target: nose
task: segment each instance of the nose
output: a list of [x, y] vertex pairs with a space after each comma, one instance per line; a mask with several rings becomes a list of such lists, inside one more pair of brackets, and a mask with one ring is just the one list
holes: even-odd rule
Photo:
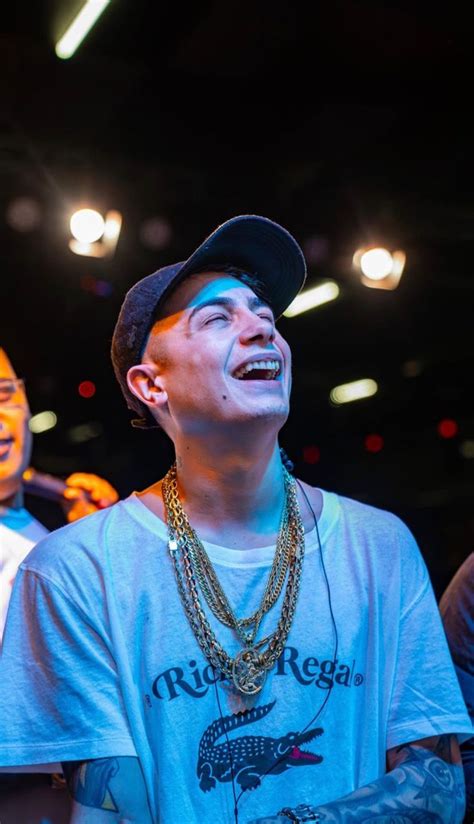
[[274, 325], [270, 320], [260, 317], [252, 312], [250, 312], [243, 322], [239, 337], [241, 344], [248, 344], [254, 342], [259, 342], [265, 345], [274, 341], [276, 332]]

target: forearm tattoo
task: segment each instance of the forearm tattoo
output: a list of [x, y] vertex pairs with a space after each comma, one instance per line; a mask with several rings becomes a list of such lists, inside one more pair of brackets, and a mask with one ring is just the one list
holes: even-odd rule
[[360, 824], [365, 821], [374, 824], [462, 824], [465, 807], [464, 779], [462, 767], [453, 752], [454, 736], [442, 735], [431, 750], [418, 745], [404, 745], [396, 751], [396, 766], [379, 780], [355, 791], [339, 801], [316, 808], [322, 821], [332, 824]]
[[114, 800], [110, 787], [110, 781], [117, 773], [119, 769], [118, 759], [112, 757], [87, 761], [63, 762], [63, 770], [70, 793], [73, 799], [84, 806], [112, 812], [118, 812], [118, 808]]

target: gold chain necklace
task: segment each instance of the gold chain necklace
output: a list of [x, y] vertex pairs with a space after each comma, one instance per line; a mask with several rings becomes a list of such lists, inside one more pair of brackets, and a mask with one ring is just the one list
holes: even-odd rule
[[[178, 497], [176, 465], [173, 465], [163, 480], [162, 489], [169, 534], [168, 546], [173, 562], [179, 594], [186, 614], [197, 641], [205, 657], [227, 677], [232, 679], [237, 689], [246, 694], [252, 694], [261, 691], [267, 673], [281, 654], [291, 627], [299, 591], [304, 553], [304, 532], [298, 506], [295, 481], [284, 467], [285, 503], [273, 563], [260, 606], [250, 617], [242, 619], [236, 618], [204, 547], [190, 523]], [[210, 609], [219, 621], [234, 630], [244, 647], [233, 660], [220, 644], [210, 626], [202, 606], [199, 591], [201, 591]], [[264, 614], [270, 610], [280, 595], [286, 578], [287, 580], [280, 618], [276, 630], [268, 636], [255, 643], [256, 634]]]

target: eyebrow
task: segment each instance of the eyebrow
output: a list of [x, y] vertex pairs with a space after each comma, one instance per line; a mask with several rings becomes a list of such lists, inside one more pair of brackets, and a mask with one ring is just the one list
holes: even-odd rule
[[[236, 307], [237, 303], [233, 298], [222, 296], [220, 297], [213, 297], [195, 306], [189, 316], [189, 322], [200, 311], [205, 308], [211, 306], [220, 306], [231, 309]], [[270, 304], [258, 296], [255, 295], [248, 298], [247, 303], [249, 309], [254, 310], [264, 307], [271, 310]]]

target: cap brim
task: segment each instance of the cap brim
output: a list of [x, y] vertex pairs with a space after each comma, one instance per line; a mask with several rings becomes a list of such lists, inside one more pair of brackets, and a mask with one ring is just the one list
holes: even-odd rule
[[197, 269], [201, 269], [207, 265], [225, 264], [237, 267], [254, 276], [263, 283], [267, 298], [277, 318], [282, 314], [296, 296], [304, 284], [306, 276], [306, 264], [302, 250], [290, 233], [278, 224], [266, 218], [255, 215], [241, 215], [227, 221], [217, 228], [185, 262], [174, 279], [173, 285]]

